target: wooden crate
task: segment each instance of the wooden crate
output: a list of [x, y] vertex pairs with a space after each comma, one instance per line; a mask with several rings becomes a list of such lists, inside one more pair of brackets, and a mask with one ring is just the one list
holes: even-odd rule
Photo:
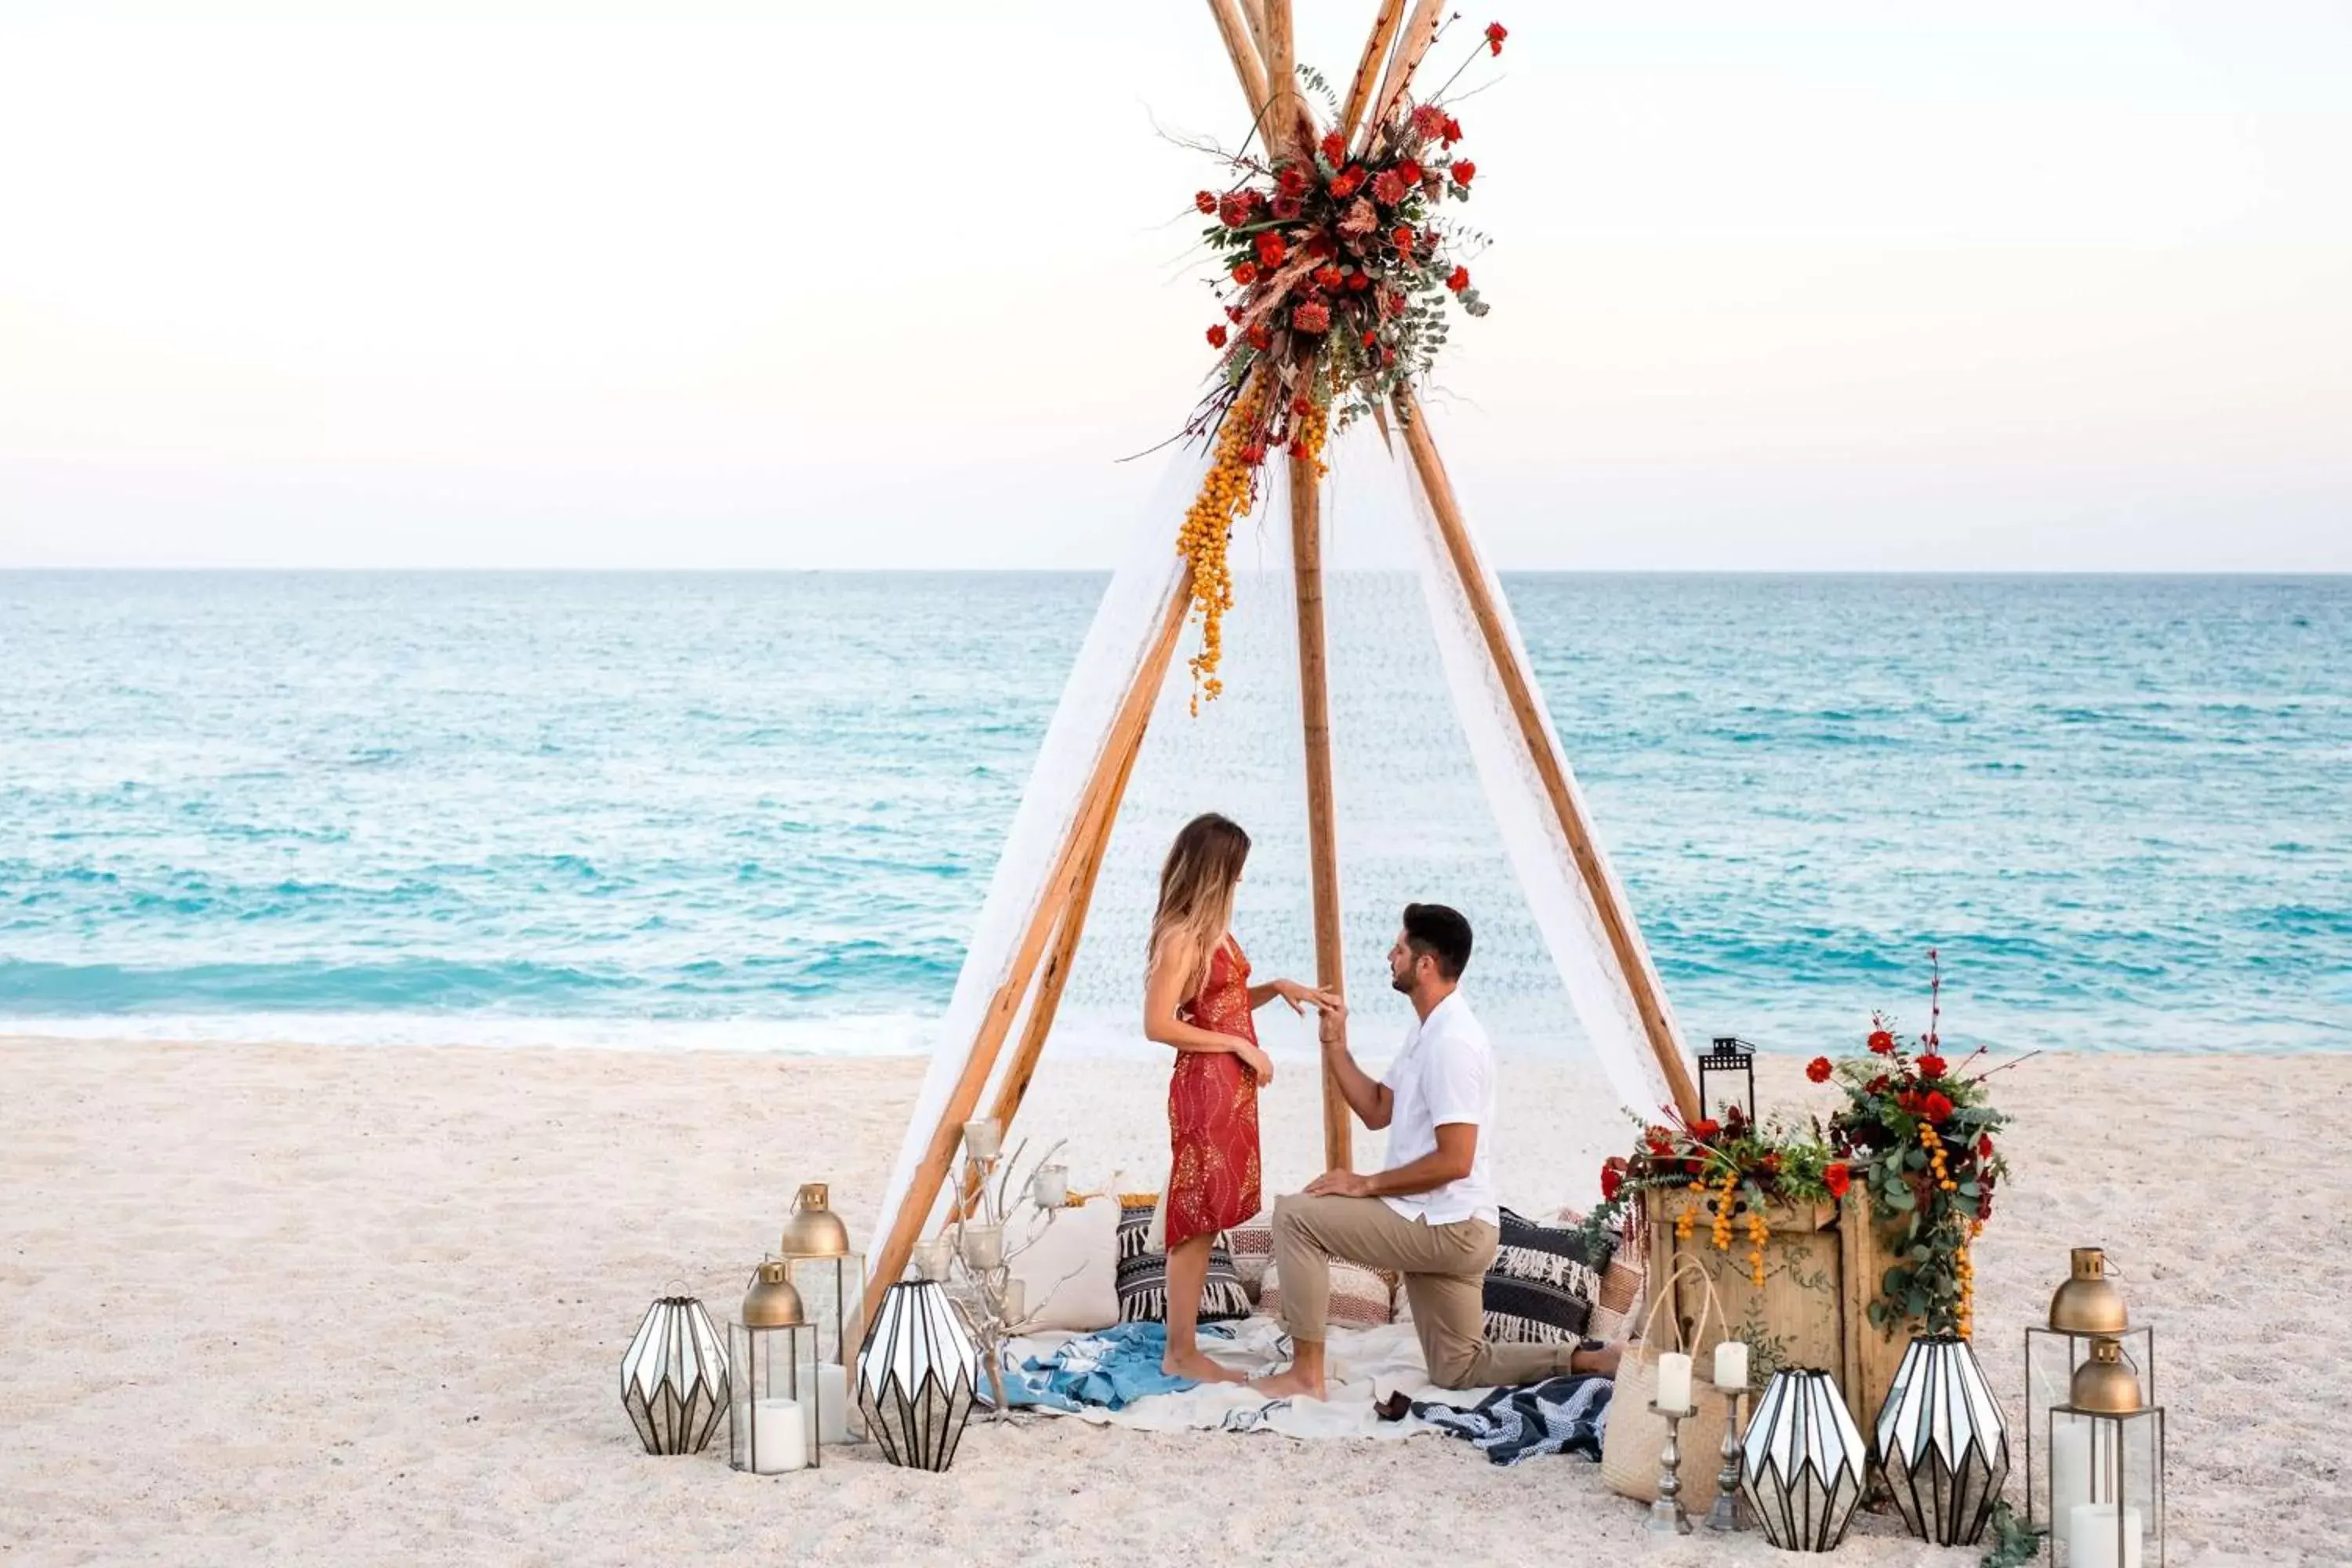
[[[1669, 1277], [1678, 1255], [1696, 1259], [1713, 1284], [1728, 1321], [1728, 1333], [1750, 1345], [1751, 1378], [1759, 1385], [1781, 1366], [1820, 1367], [1835, 1373], [1858, 1426], [1867, 1436], [1912, 1335], [1926, 1326], [1916, 1321], [1883, 1331], [1871, 1323], [1867, 1309], [1891, 1260], [1886, 1240], [1871, 1223], [1858, 1186], [1840, 1205], [1772, 1205], [1767, 1210], [1766, 1282], [1759, 1290], [1750, 1278], [1744, 1221], [1736, 1221], [1731, 1250], [1716, 1250], [1702, 1195], [1680, 1190], [1647, 1198], [1649, 1279], [1656, 1289]], [[1687, 1279], [1679, 1286], [1675, 1310], [1687, 1336], [1703, 1309], [1706, 1294]], [[1711, 1327], [1699, 1341], [1695, 1375], [1702, 1384], [1710, 1376], [1713, 1347], [1724, 1337]], [[1674, 1220], [1680, 1212], [1697, 1209], [1690, 1239], [1677, 1242]]]

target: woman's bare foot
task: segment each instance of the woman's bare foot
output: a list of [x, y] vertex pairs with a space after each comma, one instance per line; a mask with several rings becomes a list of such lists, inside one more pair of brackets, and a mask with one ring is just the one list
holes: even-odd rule
[[1280, 1373], [1252, 1381], [1250, 1386], [1254, 1392], [1270, 1399], [1302, 1398], [1322, 1401], [1327, 1398], [1325, 1380], [1320, 1376], [1303, 1372], [1295, 1364]]
[[1163, 1358], [1162, 1371], [1165, 1375], [1181, 1377], [1201, 1383], [1239, 1383], [1246, 1381], [1243, 1373], [1215, 1362], [1203, 1352], [1196, 1350], [1186, 1354], [1169, 1354]]

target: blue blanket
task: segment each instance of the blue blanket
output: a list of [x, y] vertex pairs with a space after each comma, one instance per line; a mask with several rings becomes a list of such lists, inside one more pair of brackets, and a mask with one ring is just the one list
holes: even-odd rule
[[[1116, 1411], [1146, 1396], [1189, 1390], [1194, 1381], [1164, 1373], [1160, 1368], [1166, 1347], [1165, 1326], [1158, 1322], [1133, 1322], [1071, 1340], [1049, 1356], [1030, 1358], [1021, 1368], [1008, 1368], [1004, 1375], [1008, 1405], [1067, 1411], [1092, 1405]], [[1202, 1338], [1230, 1337], [1230, 1333], [1213, 1326], [1202, 1327]]]

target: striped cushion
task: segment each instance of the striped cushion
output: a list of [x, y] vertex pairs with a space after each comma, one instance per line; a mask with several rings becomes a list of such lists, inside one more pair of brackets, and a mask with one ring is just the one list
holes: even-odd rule
[[1225, 1233], [1224, 1240], [1230, 1247], [1236, 1274], [1252, 1302], [1259, 1300], [1272, 1258], [1273, 1241], [1270, 1211], [1261, 1211], [1257, 1215]]
[[[1400, 1277], [1387, 1270], [1377, 1270], [1344, 1258], [1330, 1259], [1330, 1282], [1327, 1322], [1333, 1329], [1364, 1330], [1383, 1326], [1394, 1321], [1393, 1305]], [[1280, 1319], [1284, 1295], [1278, 1268], [1268, 1268], [1260, 1298], [1260, 1310], [1266, 1316]]]
[[1601, 1276], [1610, 1264], [1615, 1247], [1609, 1241], [1591, 1242], [1580, 1229], [1538, 1224], [1506, 1208], [1501, 1211], [1497, 1253], [1486, 1275], [1484, 1290], [1485, 1334], [1489, 1341], [1505, 1343], [1575, 1343], [1586, 1334], [1601, 1290]]
[[[1167, 1314], [1166, 1253], [1146, 1251], [1147, 1236], [1157, 1203], [1157, 1194], [1124, 1194], [1118, 1233], [1117, 1289], [1121, 1321], [1165, 1322]], [[1221, 1232], [1213, 1246], [1207, 1277], [1203, 1287], [1198, 1321], [1204, 1323], [1247, 1319], [1252, 1304], [1237, 1276], [1226, 1237]]]

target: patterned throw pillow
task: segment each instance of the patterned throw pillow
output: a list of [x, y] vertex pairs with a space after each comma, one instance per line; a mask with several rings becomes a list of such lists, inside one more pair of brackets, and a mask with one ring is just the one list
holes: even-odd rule
[[1497, 1253], [1484, 1282], [1485, 1333], [1489, 1341], [1505, 1343], [1574, 1343], [1585, 1335], [1601, 1293], [1601, 1275], [1609, 1266], [1615, 1247], [1607, 1238], [1592, 1242], [1580, 1229], [1538, 1224], [1506, 1208], [1501, 1211]]
[[[1326, 1322], [1334, 1329], [1363, 1330], [1384, 1326], [1393, 1321], [1393, 1299], [1401, 1277], [1385, 1270], [1377, 1270], [1345, 1259], [1334, 1258], [1330, 1264], [1330, 1290]], [[1279, 1320], [1284, 1295], [1278, 1268], [1268, 1268], [1260, 1298], [1260, 1312]]]
[[1224, 1238], [1230, 1247], [1236, 1274], [1251, 1301], [1259, 1301], [1272, 1258], [1273, 1238], [1270, 1211], [1261, 1211], [1258, 1215], [1226, 1232]]
[[[1165, 1253], [1146, 1251], [1147, 1234], [1157, 1205], [1158, 1194], [1122, 1194], [1122, 1211], [1118, 1231], [1117, 1287], [1120, 1321], [1165, 1322], [1167, 1314], [1167, 1258]], [[1213, 1247], [1198, 1321], [1204, 1323], [1245, 1320], [1253, 1309], [1237, 1275], [1226, 1237], [1221, 1233]]]

